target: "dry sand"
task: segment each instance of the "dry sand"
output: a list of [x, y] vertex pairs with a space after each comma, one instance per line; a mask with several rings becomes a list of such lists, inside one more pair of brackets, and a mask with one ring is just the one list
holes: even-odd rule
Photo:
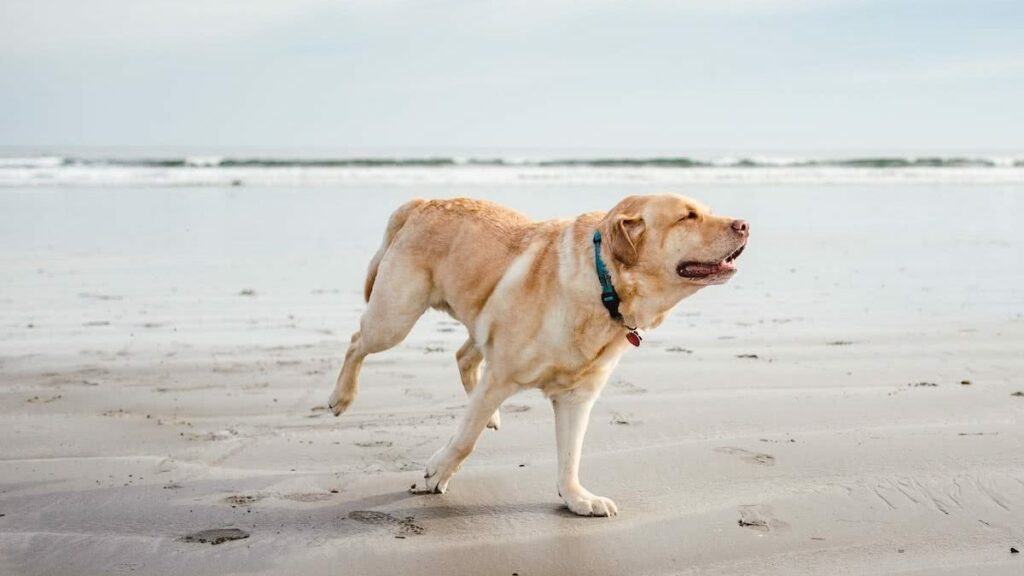
[[406, 492], [427, 459], [451, 434], [465, 402], [453, 356], [465, 332], [438, 312], [426, 315], [403, 345], [366, 361], [359, 400], [338, 420], [324, 409], [347, 339], [361, 311], [361, 275], [390, 209], [409, 196], [466, 194], [494, 198], [542, 218], [604, 208], [629, 190], [601, 188], [417, 189], [410, 187], [298, 191], [278, 189], [5, 190], [0, 198], [0, 574], [521, 574], [1022, 574], [1024, 541], [1024, 398], [1012, 394], [1024, 389], [1024, 243], [1016, 230], [1024, 202], [1015, 189], [896, 187], [715, 187], [683, 191], [752, 222], [752, 241], [734, 281], [686, 300], [668, 322], [623, 359], [595, 410], [583, 460], [583, 481], [592, 491], [615, 499], [622, 515], [611, 519], [576, 518], [562, 508], [554, 488], [555, 458], [551, 411], [539, 393], [524, 393], [506, 402], [501, 431], [488, 431], [445, 495], [413, 496]]

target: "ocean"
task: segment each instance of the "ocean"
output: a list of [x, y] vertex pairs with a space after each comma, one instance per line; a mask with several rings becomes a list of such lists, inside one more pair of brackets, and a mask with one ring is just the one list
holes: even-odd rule
[[314, 291], [346, 295], [344, 310], [359, 310], [365, 265], [378, 246], [389, 213], [408, 199], [466, 196], [493, 200], [537, 219], [570, 218], [584, 212], [608, 210], [626, 195], [672, 192], [696, 198], [720, 214], [747, 219], [753, 228], [737, 280], [698, 299], [722, 305], [722, 319], [771, 307], [780, 316], [814, 323], [829, 317], [857, 315], [879, 326], [897, 320], [931, 322], [972, 311], [973, 317], [1018, 318], [1024, 293], [1024, 246], [1018, 228], [1024, 209], [1022, 156], [966, 154], [940, 156], [848, 155], [738, 156], [692, 155], [476, 154], [292, 154], [273, 151], [226, 154], [111, 150], [67, 151], [46, 155], [23, 150], [0, 159], [0, 269], [5, 281], [0, 294], [9, 304], [39, 306], [41, 311], [74, 311], [82, 294], [115, 292], [188, 303], [192, 306], [246, 290], [304, 302]]
[[973, 183], [1024, 184], [1024, 154], [923, 154], [919, 155], [873, 154], [674, 154], [661, 151], [650, 154], [625, 154], [570, 151], [529, 152], [407, 153], [401, 154], [256, 151], [183, 153], [179, 150], [78, 149], [61, 151], [22, 149], [0, 149], [0, 187], [76, 186], [316, 186], [383, 184], [620, 184], [641, 183], [658, 186], [694, 183], [823, 183]]

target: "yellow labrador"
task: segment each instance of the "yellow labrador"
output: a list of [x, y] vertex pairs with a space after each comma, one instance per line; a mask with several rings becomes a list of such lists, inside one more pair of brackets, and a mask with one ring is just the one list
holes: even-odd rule
[[636, 330], [656, 328], [679, 301], [706, 286], [726, 282], [736, 271], [735, 261], [746, 245], [749, 229], [745, 221], [716, 216], [698, 202], [676, 195], [627, 197], [607, 213], [587, 213], [570, 220], [536, 222], [500, 205], [471, 199], [412, 200], [391, 215], [381, 247], [371, 261], [365, 285], [367, 307], [346, 354], [344, 364], [329, 402], [335, 416], [344, 412], [356, 397], [358, 377], [364, 357], [399, 344], [428, 307], [445, 311], [465, 325], [470, 337], [456, 355], [469, 404], [453, 438], [430, 458], [424, 476], [411, 490], [417, 493], [443, 493], [485, 427], [499, 428], [499, 407], [506, 398], [524, 389], [538, 388], [553, 402], [559, 465], [557, 489], [570, 510], [581, 515], [607, 516], [617, 514], [616, 504], [585, 489], [578, 480], [581, 450], [591, 408], [615, 365], [630, 343], [640, 343]]

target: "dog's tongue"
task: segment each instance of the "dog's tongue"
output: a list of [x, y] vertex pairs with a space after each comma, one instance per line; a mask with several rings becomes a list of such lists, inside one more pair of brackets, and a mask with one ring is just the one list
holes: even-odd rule
[[719, 264], [693, 263], [684, 265], [683, 270], [689, 275], [702, 276], [714, 274], [719, 268]]

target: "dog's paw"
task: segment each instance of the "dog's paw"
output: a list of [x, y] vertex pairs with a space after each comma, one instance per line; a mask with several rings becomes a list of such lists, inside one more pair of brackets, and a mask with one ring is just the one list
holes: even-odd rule
[[328, 405], [334, 416], [340, 416], [351, 404], [355, 398], [351, 396], [347, 397], [342, 396], [336, 391], [331, 394], [331, 395], [328, 401]]
[[501, 423], [500, 413], [497, 409], [491, 416], [487, 424], [487, 428], [495, 430], [499, 430]]
[[442, 489], [437, 481], [436, 475], [432, 477], [425, 477], [410, 486], [409, 491], [412, 494], [418, 495], [431, 494], [443, 494], [447, 488]]
[[563, 495], [563, 499], [570, 510], [574, 513], [581, 516], [587, 516], [608, 517], [618, 515], [618, 509], [614, 502], [610, 499], [592, 494], [584, 490], [573, 494], [567, 494]]
[[444, 448], [439, 453], [435, 454], [428, 463], [424, 472], [423, 478], [410, 487], [409, 492], [413, 494], [445, 494], [451, 474], [447, 472], [447, 468], [439, 465], [443, 458]]

